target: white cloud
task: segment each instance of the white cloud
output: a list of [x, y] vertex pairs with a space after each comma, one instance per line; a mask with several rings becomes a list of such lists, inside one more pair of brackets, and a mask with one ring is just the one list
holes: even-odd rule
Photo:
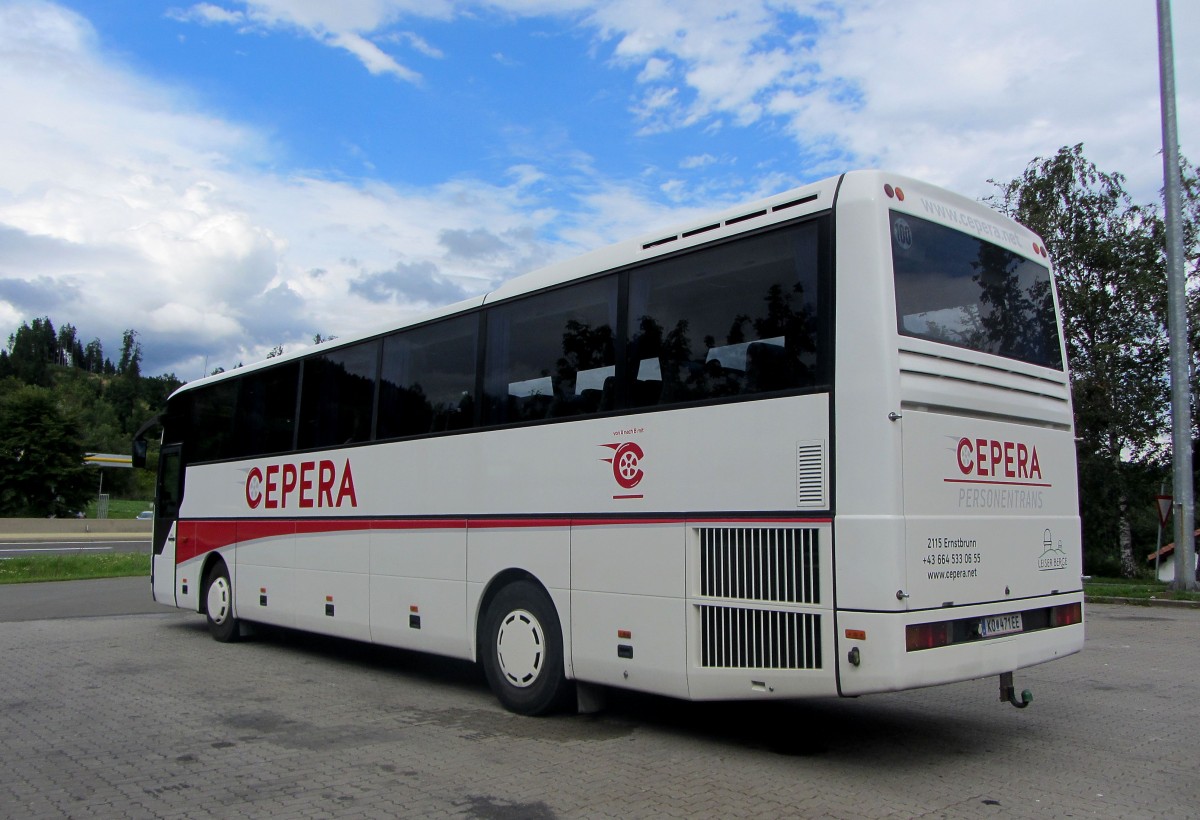
[[[937, 0], [913, 4], [869, 0], [724, 3], [688, 0], [617, 0], [596, 4], [587, 19], [612, 46], [617, 64], [641, 68], [636, 81], [643, 87], [630, 105], [644, 135], [725, 124], [764, 127], [764, 119], [782, 123], [792, 134], [812, 177], [868, 164], [913, 173], [977, 196], [988, 192], [987, 177], [1017, 175], [1035, 155], [1052, 153], [1062, 145], [1085, 141], [1089, 157], [1105, 168], [1125, 171], [1138, 198], [1154, 198], [1160, 181], [1156, 15], [1152, 4], [1071, 0], [1049, 4], [1034, 0], [977, 3]], [[1200, 124], [1200, 50], [1187, 47], [1200, 33], [1198, 4], [1175, 4], [1174, 20], [1181, 137], [1185, 153]]]
[[713, 164], [717, 162], [716, 157], [706, 153], [705, 154], [686, 157], [680, 161], [679, 167], [688, 170], [692, 170], [705, 167]]
[[[113, 346], [126, 326], [142, 330], [150, 370], [174, 369], [187, 379], [199, 376], [206, 360], [210, 368], [254, 360], [277, 342], [293, 349], [317, 332], [343, 336], [394, 320], [427, 304], [421, 300], [378, 303], [351, 291], [350, 283], [378, 271], [437, 271], [425, 281], [405, 279], [412, 293], [452, 293], [429, 288], [439, 282], [454, 283], [457, 292], [482, 292], [494, 283], [566, 253], [572, 242], [547, 242], [537, 234], [555, 214], [522, 193], [542, 176], [535, 166], [516, 166], [510, 183], [500, 187], [462, 178], [424, 189], [403, 189], [375, 182], [351, 183], [258, 170], [270, 147], [262, 135], [204, 112], [179, 106], [190, 94], [136, 75], [106, 60], [86, 19], [43, 2], [0, 5], [0, 93], [7, 102], [0, 114], [0, 317], [8, 326], [48, 312]], [[469, 233], [485, 223], [497, 242]]]
[[182, 22], [192, 22], [211, 25], [220, 24], [238, 25], [245, 21], [245, 16], [242, 12], [231, 10], [208, 3], [199, 3], [187, 8], [174, 8], [168, 10], [167, 17]]
[[351, 53], [359, 59], [372, 75], [391, 74], [405, 81], [416, 82], [420, 79], [420, 74], [403, 66], [373, 43], [358, 34], [347, 32], [342, 32], [328, 37], [328, 42]]

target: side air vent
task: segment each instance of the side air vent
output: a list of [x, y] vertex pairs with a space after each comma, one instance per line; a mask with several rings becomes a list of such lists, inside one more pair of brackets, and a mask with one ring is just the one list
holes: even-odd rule
[[820, 669], [822, 665], [820, 633], [820, 615], [816, 614], [715, 606], [701, 606], [701, 666], [708, 668], [747, 669]]
[[683, 238], [687, 238], [710, 231], [718, 229], [723, 226], [730, 226], [753, 219], [764, 216], [769, 212], [776, 212], [814, 201], [818, 198], [818, 194], [811, 194], [800, 198], [772, 206], [769, 210], [765, 209], [737, 216], [724, 221], [688, 230], [679, 235], [673, 235], [649, 242], [642, 245], [643, 250], [647, 250], [665, 245]]
[[765, 210], [762, 210], [746, 214], [726, 220], [725, 225], [731, 225], [766, 215], [767, 211]]
[[797, 506], [802, 508], [823, 509], [829, 507], [826, 492], [826, 462], [825, 443], [821, 441], [808, 441], [797, 443]]
[[814, 201], [818, 198], [818, 194], [813, 194], [794, 200], [776, 205], [771, 208], [771, 212], [776, 212], [810, 202]]
[[707, 527], [699, 529], [701, 586], [700, 595], [705, 597], [788, 604], [819, 604], [821, 599], [819, 565], [818, 530], [811, 528], [733, 528]]
[[645, 250], [664, 245], [674, 241], [679, 237], [676, 236], [670, 236], [647, 243], [641, 247]]

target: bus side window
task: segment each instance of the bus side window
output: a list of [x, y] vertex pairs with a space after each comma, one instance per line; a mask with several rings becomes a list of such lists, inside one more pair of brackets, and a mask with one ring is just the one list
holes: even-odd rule
[[628, 369], [630, 404], [635, 407], [671, 404], [813, 387], [817, 379], [818, 339], [818, 221], [811, 222], [651, 264], [630, 273]]
[[475, 425], [476, 338], [479, 321], [478, 314], [466, 315], [397, 333], [384, 338], [375, 438], [384, 439], [468, 429]]
[[[605, 398], [606, 381], [615, 376], [616, 276], [601, 279], [492, 307], [488, 315], [488, 340], [484, 384], [484, 424], [499, 424], [574, 416], [598, 411]], [[611, 402], [612, 382], [607, 382]]]
[[333, 447], [370, 440], [372, 417], [375, 401], [375, 384], [380, 348], [379, 340], [373, 340], [308, 358], [304, 361], [298, 445], [300, 449], [319, 447]]

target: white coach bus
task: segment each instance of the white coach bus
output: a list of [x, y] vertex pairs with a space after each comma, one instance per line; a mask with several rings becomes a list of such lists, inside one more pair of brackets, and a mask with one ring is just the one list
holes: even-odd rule
[[171, 396], [165, 409], [154, 528], [152, 589], [155, 601], [206, 614], [214, 638], [233, 641], [247, 622], [276, 625], [478, 661], [503, 705], [527, 715], [591, 702], [605, 685], [699, 700], [853, 696], [1000, 675], [1001, 698], [1025, 706], [1031, 695], [1014, 695], [1013, 671], [1077, 652], [1084, 642], [1081, 552], [1071, 396], [1049, 259], [1037, 235], [977, 203], [913, 180], [879, 172], [853, 172], [515, 278], [490, 293], [405, 324], [191, 382]]

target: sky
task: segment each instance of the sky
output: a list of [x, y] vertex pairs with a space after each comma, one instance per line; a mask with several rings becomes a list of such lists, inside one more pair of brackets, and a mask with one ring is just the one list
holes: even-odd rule
[[[918, 177], [979, 199], [1020, 174], [1032, 160], [1078, 142], [1101, 170], [1122, 173], [1136, 202], [1157, 201], [1162, 177], [1156, 4], [1150, 0], [721, 0], [209, 0], [0, 0], [0, 340], [36, 316], [74, 325], [84, 342], [97, 337], [115, 361], [125, 328], [138, 331], [145, 374], [173, 373], [184, 380], [261, 359], [278, 344], [290, 352], [312, 345], [314, 335], [349, 337], [491, 289], [512, 276], [677, 222], [856, 168], [877, 167]], [[1200, 161], [1200, 48], [1200, 3], [1172, 3], [1180, 147]]]

